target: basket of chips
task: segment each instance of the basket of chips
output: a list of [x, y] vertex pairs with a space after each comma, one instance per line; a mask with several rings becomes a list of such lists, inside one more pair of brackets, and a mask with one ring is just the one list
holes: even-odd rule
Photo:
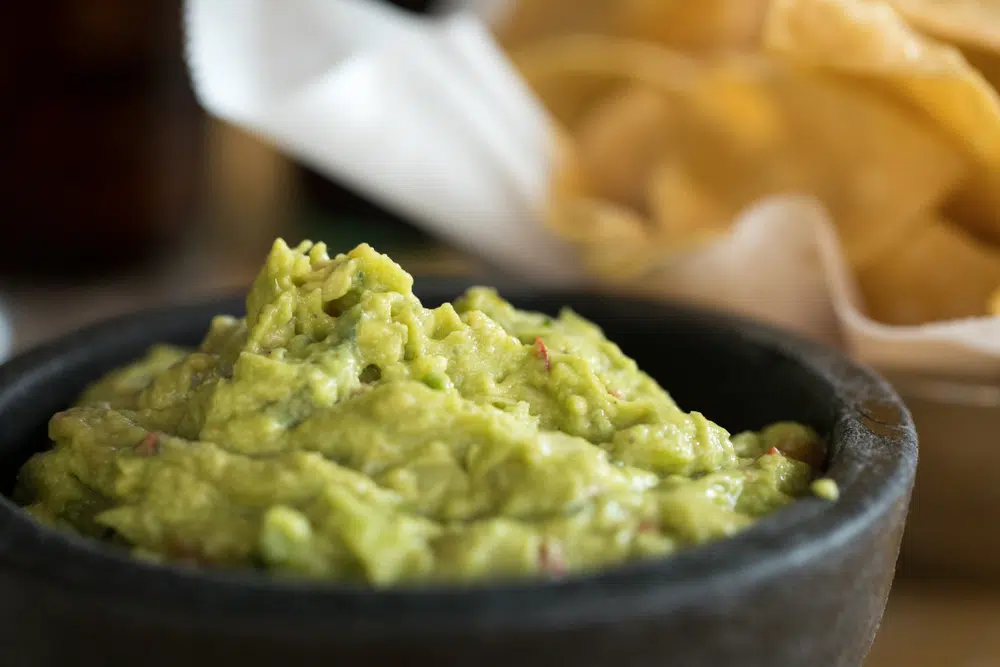
[[[518, 2], [499, 31], [515, 63], [566, 134], [548, 219], [553, 228], [580, 249], [590, 271], [608, 282], [644, 285], [664, 294], [681, 293], [725, 307], [732, 305], [734, 287], [767, 266], [745, 264], [730, 283], [706, 296], [704, 271], [713, 264], [689, 259], [693, 248], [733, 242], [734, 222], [749, 203], [777, 192], [809, 192], [821, 201], [834, 228], [853, 296], [839, 310], [841, 330], [858, 355], [891, 375], [913, 411], [922, 440], [922, 459], [903, 556], [913, 565], [994, 575], [1000, 572], [1000, 540], [985, 538], [977, 526], [992, 524], [1000, 502], [989, 472], [1000, 460], [994, 441], [1000, 434], [1000, 376], [994, 360], [995, 317], [1000, 310], [1000, 112], [1000, 5], [984, 0], [889, 0], [705, 0], [701, 2], [590, 2], [582, 13], [577, 2]], [[762, 293], [755, 284], [754, 314], [773, 318], [782, 311], [774, 292]], [[817, 333], [825, 332], [822, 314], [799, 311], [784, 322]], [[796, 228], [770, 235], [770, 244], [795, 245]], [[959, 359], [939, 344], [968, 345]], [[784, 277], [808, 281], [809, 269]], [[761, 251], [741, 257], [767, 261]]]
[[440, 236], [528, 279], [698, 302], [773, 322], [842, 347], [891, 376], [910, 403], [922, 438], [922, 458], [905, 555], [909, 561], [1000, 574], [1000, 543], [984, 544], [976, 525], [991, 525], [1000, 497], [991, 476], [994, 434], [1000, 433], [1000, 38], [1000, 4], [983, 0], [457, 0], [441, 15], [420, 19], [360, 0], [301, 0], [295, 12], [279, 10], [263, 0], [188, 0], [189, 61], [196, 90], [208, 112], [258, 133], [293, 155]]

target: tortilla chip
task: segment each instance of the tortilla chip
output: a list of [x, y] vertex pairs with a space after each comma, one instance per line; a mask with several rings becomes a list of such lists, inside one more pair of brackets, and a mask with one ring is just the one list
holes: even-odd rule
[[973, 67], [992, 85], [994, 89], [1000, 88], [1000, 51], [995, 51], [987, 50], [973, 46], [961, 46], [961, 50], [963, 55], [969, 64]]
[[576, 241], [584, 266], [593, 273], [611, 282], [626, 282], [639, 275], [652, 263], [659, 259], [659, 252], [651, 241], [645, 220], [631, 210], [606, 200], [586, 198], [571, 198], [555, 201], [551, 209], [552, 223], [554, 228], [571, 230], [571, 239]]
[[731, 66], [718, 67], [705, 70], [699, 85], [694, 87], [688, 99], [693, 113], [723, 131], [736, 148], [743, 152], [756, 153], [769, 150], [784, 139], [786, 117], [780, 102], [766, 86], [761, 86], [755, 75], [745, 76], [732, 76]]
[[[940, 204], [965, 174], [965, 159], [948, 138], [892, 101], [871, 93], [858, 83], [801, 69], [769, 57], [744, 54], [697, 61], [667, 49], [633, 41], [591, 36], [556, 39], [522, 53], [520, 62], [532, 85], [557, 91], [567, 79], [580, 86], [599, 79], [616, 81], [616, 87], [574, 113], [567, 128], [591, 199], [597, 195], [640, 216], [651, 215], [655, 241], [665, 253], [689, 246], [693, 238], [714, 238], [718, 233], [719, 217], [731, 221], [746, 205], [763, 196], [790, 192], [816, 194], [832, 212], [851, 261], [860, 266], [886, 246], [904, 237], [913, 221]], [[668, 164], [698, 189], [684, 195], [678, 180], [654, 185], [644, 182], [645, 201], [637, 201], [641, 189], [631, 180], [653, 178], [648, 166], [656, 157], [656, 164]], [[565, 229], [565, 220], [579, 220], [575, 214], [554, 225], [578, 240], [579, 232]], [[684, 211], [712, 211], [690, 220], [679, 219]], [[707, 224], [706, 234], [696, 231]]]
[[511, 58], [533, 87], [551, 80], [576, 76], [588, 78], [610, 76], [621, 82], [645, 83], [661, 90], [682, 90], [698, 72], [698, 61], [690, 56], [650, 43], [632, 39], [583, 34], [555, 38], [535, 43], [511, 53]]
[[496, 27], [497, 38], [506, 49], [515, 49], [527, 44], [554, 37], [582, 33], [593, 33], [608, 25], [610, 13], [614, 10], [614, 0], [521, 0], [512, 2]]
[[1000, 316], [1000, 288], [996, 289], [990, 297], [989, 305], [988, 309], [990, 314], [994, 316]]
[[681, 50], [700, 51], [724, 49], [746, 49], [756, 45], [763, 16], [768, 0], [523, 0], [513, 3], [510, 12], [496, 29], [501, 42], [506, 48], [517, 49], [527, 44], [563, 36], [585, 34], [623, 37], [648, 41]]
[[979, 239], [989, 243], [1000, 244], [1000, 172], [983, 169], [978, 169], [967, 178], [945, 203], [942, 210], [947, 217]]
[[676, 49], [693, 51], [726, 50], [744, 50], [755, 46], [759, 39], [760, 27], [769, 0], [610, 0], [616, 9], [611, 18], [611, 30], [613, 34], [652, 41]]
[[907, 241], [890, 249], [857, 274], [869, 315], [879, 321], [894, 325], [915, 325], [935, 321], [985, 315], [992, 295], [1000, 283], [1000, 253], [972, 237], [950, 221], [942, 219], [931, 219], [917, 226]]
[[920, 30], [952, 42], [1000, 52], [1000, 3], [995, 0], [888, 0], [910, 22]]
[[546, 221], [552, 230], [571, 242], [583, 243], [587, 240], [587, 227], [575, 224], [571, 217], [565, 213], [565, 203], [593, 196], [574, 139], [562, 128], [554, 124], [553, 162], [551, 170], [552, 176], [549, 185], [549, 199], [547, 204]]
[[[813, 194], [825, 203], [838, 227], [851, 262], [861, 266], [872, 255], [903, 237], [912, 221], [940, 203], [962, 178], [965, 160], [946, 138], [893, 104], [835, 77], [823, 77], [773, 60], [741, 57], [724, 59], [705, 70], [685, 98], [692, 116], [687, 126], [678, 130], [674, 154], [695, 180], [713, 193], [719, 205], [733, 217], [751, 202], [765, 195], [795, 192]], [[725, 103], [749, 92], [741, 103]]]
[[647, 182], [653, 169], [667, 151], [674, 120], [671, 116], [670, 100], [664, 95], [645, 86], [630, 86], [599, 101], [583, 119], [577, 132], [579, 152], [595, 194], [639, 210], [643, 208]]
[[674, 161], [660, 164], [650, 176], [648, 188], [648, 205], [655, 232], [653, 240], [673, 253], [719, 239], [727, 233], [732, 222], [732, 211], [722, 205], [721, 200], [702, 183], [697, 180], [680, 162]]
[[557, 146], [547, 223], [579, 248], [584, 264], [610, 284], [641, 283], [643, 273], [682, 252], [721, 238], [744, 207], [766, 195], [793, 192], [817, 195], [832, 215], [873, 317], [888, 324], [907, 325], [1000, 312], [1000, 252], [987, 244], [1000, 242], [1000, 97], [991, 83], [1000, 85], [1000, 0], [520, 0], [501, 35], [514, 62], [554, 118]]
[[525, 80], [556, 120], [572, 133], [590, 110], [604, 98], [630, 85], [644, 85], [661, 92], [678, 92], [686, 89], [699, 70], [695, 60], [687, 56], [641, 41], [589, 35], [577, 35], [556, 38], [537, 43], [511, 53], [511, 58]]
[[764, 29], [764, 44], [768, 51], [811, 66], [826, 68], [883, 83], [891, 90], [924, 111], [978, 160], [990, 168], [1000, 168], [1000, 98], [984, 77], [969, 64], [958, 49], [924, 36], [910, 28], [888, 3], [869, 0], [773, 0]]
[[[969, 176], [949, 199], [943, 210], [944, 214], [956, 223], [976, 236], [990, 243], [1000, 244], [1000, 171], [977, 165]], [[1000, 52], [990, 52], [974, 47], [966, 47], [961, 50], [967, 61], [980, 72], [995, 89], [1000, 88]]]

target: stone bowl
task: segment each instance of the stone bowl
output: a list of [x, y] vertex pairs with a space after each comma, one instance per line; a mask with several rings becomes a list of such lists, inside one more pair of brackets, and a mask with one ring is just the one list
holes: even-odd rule
[[[113, 547], [42, 527], [8, 498], [20, 466], [33, 453], [47, 447], [46, 423], [51, 415], [70, 404], [83, 387], [110, 369], [138, 357], [153, 342], [197, 344], [214, 313], [243, 313], [240, 298], [147, 311], [104, 322], [17, 357], [0, 368], [0, 636], [4, 666], [212, 666], [334, 665], [539, 666], [803, 667], [860, 667], [875, 636], [891, 585], [917, 462], [917, 438], [907, 409], [885, 381], [830, 349], [739, 318], [675, 305], [579, 292], [551, 292], [514, 287], [500, 292], [519, 307], [555, 313], [564, 304], [595, 321], [686, 409], [698, 409], [733, 432], [781, 420], [797, 420], [815, 427], [830, 443], [826, 474], [838, 482], [842, 495], [834, 504], [809, 496], [779, 511], [736, 536], [662, 559], [564, 579], [381, 590], [349, 585], [321, 585], [273, 579], [256, 572], [223, 572], [144, 563]], [[455, 297], [467, 286], [458, 280], [418, 280], [418, 295], [430, 306]]]

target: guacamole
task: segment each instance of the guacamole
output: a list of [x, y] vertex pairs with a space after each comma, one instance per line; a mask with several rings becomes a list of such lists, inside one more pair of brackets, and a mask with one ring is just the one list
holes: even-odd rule
[[223, 568], [257, 568], [274, 574], [386, 585], [560, 575], [670, 554], [678, 549], [731, 535], [810, 491], [824, 452], [818, 435], [803, 425], [779, 422], [759, 432], [731, 434], [699, 413], [685, 411], [592, 323], [566, 309], [556, 317], [517, 310], [491, 289], [475, 288], [436, 309], [424, 308], [412, 292], [412, 278], [389, 258], [364, 245], [330, 259], [323, 244], [304, 243], [293, 249], [278, 239], [248, 294], [246, 319], [217, 315], [196, 350], [157, 345], [144, 358], [99, 380], [71, 407], [50, 421], [51, 449], [35, 456], [22, 468], [16, 496], [40, 520], [128, 548], [139, 557]]

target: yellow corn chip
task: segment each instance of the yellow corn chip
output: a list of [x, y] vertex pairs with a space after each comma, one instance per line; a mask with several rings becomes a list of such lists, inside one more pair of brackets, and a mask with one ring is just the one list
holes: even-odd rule
[[666, 96], [645, 86], [631, 86], [598, 102], [581, 122], [577, 134], [580, 156], [597, 196], [604, 197], [638, 210], [643, 210], [647, 182], [652, 171], [668, 148], [667, 144], [675, 121], [671, 116], [670, 103]]
[[[832, 213], [851, 261], [860, 266], [882, 248], [902, 238], [911, 222], [940, 203], [955, 186], [965, 170], [963, 158], [945, 137], [896, 106], [846, 81], [806, 72], [773, 60], [740, 56], [723, 59], [706, 68], [683, 99], [688, 118], [679, 124], [670, 160], [682, 165], [691, 178], [714, 197], [716, 209], [731, 218], [751, 202], [765, 195], [795, 192], [817, 195]], [[693, 226], [673, 223], [668, 228]]]
[[505, 48], [516, 49], [524, 45], [555, 37], [581, 33], [596, 33], [609, 24], [609, 19], [615, 5], [615, 0], [521, 0], [511, 3], [496, 29], [498, 39]]
[[623, 86], [638, 84], [663, 92], [684, 90], [699, 71], [695, 59], [645, 42], [589, 35], [576, 35], [539, 42], [511, 53], [511, 58], [525, 80], [559, 123], [572, 132], [593, 107], [605, 97], [621, 90]]
[[996, 316], [1000, 316], [1000, 288], [996, 289], [990, 297], [989, 306], [989, 314]]
[[943, 219], [932, 219], [914, 227], [914, 231], [906, 241], [888, 250], [857, 274], [869, 315], [875, 319], [892, 325], [913, 325], [934, 321], [986, 315], [990, 299], [1000, 282], [1000, 253], [973, 238], [951, 222]]
[[[961, 185], [945, 205], [944, 212], [946, 216], [975, 235], [991, 243], [1000, 244], [1000, 171], [980, 165], [975, 165], [971, 174]], [[965, 47], [962, 52], [971, 65], [975, 67], [990, 83], [996, 91], [1000, 87], [1000, 52], [989, 52], [975, 47]]]
[[658, 43], [675, 49], [697, 51], [724, 49], [746, 49], [756, 45], [763, 16], [768, 0], [522, 0], [515, 3], [497, 29], [502, 45], [512, 49], [556, 37], [581, 34], [625, 37]]
[[773, 0], [764, 29], [764, 45], [770, 51], [806, 64], [869, 78], [883, 83], [923, 110], [988, 168], [1000, 168], [1000, 98], [990, 85], [965, 59], [958, 49], [924, 36], [910, 28], [888, 3], [869, 0]]
[[549, 197], [546, 215], [546, 222], [553, 231], [572, 242], [581, 243], [587, 240], [587, 228], [583, 225], [575, 224], [571, 215], [566, 213], [568, 203], [593, 196], [586, 177], [575, 142], [563, 128], [553, 125], [554, 134], [552, 176], [549, 185]]
[[648, 205], [655, 230], [655, 240], [673, 252], [717, 239], [726, 234], [731, 223], [731, 211], [723, 206], [719, 198], [700, 182], [681, 164], [675, 161], [660, 164], [651, 175], [648, 188]]
[[[584, 87], [597, 80], [617, 82], [573, 115], [568, 127], [578, 169], [586, 182], [587, 199], [602, 198], [636, 216], [649, 215], [652, 237], [663, 253], [690, 246], [692, 239], [712, 238], [746, 206], [762, 196], [791, 192], [817, 195], [831, 211], [852, 262], [860, 266], [880, 250], [904, 237], [913, 221], [939, 205], [965, 174], [965, 161], [956, 145], [925, 121], [856, 83], [802, 69], [768, 57], [742, 54], [698, 62], [664, 48], [627, 40], [592, 36], [555, 39], [522, 53], [521, 65], [533, 85], [557, 91], [565, 80]], [[581, 235], [566, 228], [587, 217], [574, 212], [553, 225], [577, 241]], [[670, 165], [668, 171], [654, 178], [649, 164]], [[642, 179], [641, 189], [631, 182]]]
[[722, 49], [737, 50], [748, 49], [756, 45], [768, 0], [610, 0], [616, 9], [611, 18], [611, 32], [616, 35], [647, 40], [681, 50], [702, 51]]
[[984, 169], [977, 169], [969, 178], [965, 180], [946, 202], [942, 210], [950, 219], [977, 237], [987, 242], [1000, 244], [1000, 173]]
[[[957, 49], [914, 30], [885, 0], [703, 0], [628, 0], [583, 3], [578, 17], [556, 20], [554, 11], [570, 12], [570, 3], [556, 0], [549, 9], [535, 7], [532, 38], [520, 41], [511, 58], [552, 114], [558, 144], [547, 221], [558, 234], [576, 245], [586, 266], [609, 285], [626, 286], [675, 254], [719, 239], [746, 206], [766, 195], [795, 192], [817, 195], [831, 213], [874, 318], [893, 324], [912, 324], [985, 313], [1000, 282], [1000, 254], [975, 237], [1000, 239], [1000, 97]], [[1000, 76], [1000, 56], [982, 50], [981, 58], [998, 60], [993, 72]], [[749, 53], [763, 38], [767, 53]], [[770, 5], [765, 26], [759, 23], [763, 5]]]
[[657, 260], [659, 253], [651, 242], [645, 220], [631, 211], [606, 200], [586, 198], [573, 198], [554, 202], [550, 213], [553, 226], [558, 229], [570, 229], [584, 264], [592, 272], [611, 282], [626, 281], [640, 274], [648, 265]]
[[974, 45], [1000, 52], [1000, 3], [996, 0], [889, 0], [910, 22], [921, 30], [949, 41], [967, 45]]

